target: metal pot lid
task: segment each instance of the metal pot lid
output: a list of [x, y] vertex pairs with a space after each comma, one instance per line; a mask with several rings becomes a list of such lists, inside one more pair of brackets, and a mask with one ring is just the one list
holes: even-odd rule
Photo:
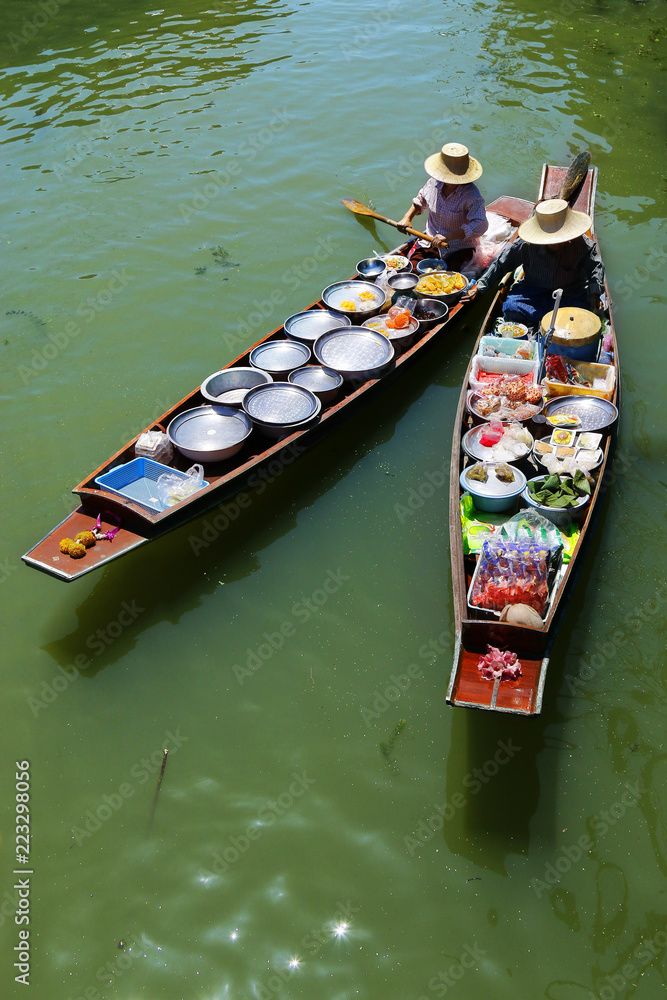
[[579, 418], [580, 424], [571, 429], [578, 431], [595, 431], [602, 430], [612, 425], [618, 417], [618, 410], [614, 404], [600, 397], [579, 395], [560, 397], [547, 404], [544, 411], [545, 417], [553, 417], [560, 413], [567, 414], [571, 413]]
[[285, 321], [284, 328], [286, 335], [301, 341], [312, 343], [322, 335], [332, 329], [338, 328], [343, 325], [351, 325], [351, 320], [347, 317], [323, 309], [313, 309], [293, 315]]
[[200, 407], [186, 411], [173, 419], [168, 428], [168, 434], [175, 446], [192, 451], [219, 451], [233, 446], [243, 441], [249, 432], [248, 420], [243, 413], [223, 406], [212, 405]]
[[307, 420], [318, 413], [321, 405], [319, 400], [307, 388], [287, 382], [278, 382], [265, 386], [258, 386], [248, 393], [243, 403], [244, 410], [251, 418], [268, 424], [289, 425]]
[[[369, 312], [379, 309], [386, 300], [386, 293], [372, 282], [361, 280], [335, 282], [324, 289], [322, 297], [325, 304], [331, 308], [343, 312], [358, 313]], [[354, 308], [350, 309], [342, 305], [347, 302], [354, 302]], [[359, 296], [364, 296], [363, 300]]]
[[298, 367], [308, 361], [310, 354], [308, 347], [295, 341], [287, 340], [283, 341], [270, 341], [259, 345], [250, 352], [250, 359], [252, 364], [265, 370], [277, 372], [287, 372]]
[[381, 367], [393, 359], [394, 351], [388, 339], [378, 332], [362, 327], [351, 327], [329, 332], [318, 341], [315, 352], [317, 358], [325, 365], [339, 371], [364, 371]]
[[343, 381], [342, 377], [338, 372], [319, 366], [308, 366], [291, 373], [289, 377], [290, 382], [304, 387], [315, 393], [328, 391], [339, 387]]

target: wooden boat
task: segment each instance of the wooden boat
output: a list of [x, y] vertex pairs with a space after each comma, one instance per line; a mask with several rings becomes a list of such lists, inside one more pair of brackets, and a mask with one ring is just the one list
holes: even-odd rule
[[[132, 459], [136, 440], [144, 430], [163, 429], [181, 412], [207, 403], [197, 387], [139, 434], [72, 490], [81, 499], [77, 508], [22, 557], [26, 564], [68, 583], [89, 573], [177, 528], [245, 489], [257, 487], [262, 470], [284, 467], [365, 402], [383, 385], [390, 382], [431, 345], [441, 339], [447, 327], [466, 304], [460, 301], [451, 308], [444, 322], [418, 333], [415, 342], [396, 358], [390, 370], [380, 378], [369, 379], [359, 384], [345, 383], [342, 397], [322, 409], [319, 421], [313, 426], [297, 431], [277, 441], [268, 439], [255, 430], [237, 455], [226, 461], [206, 465], [204, 471], [208, 486], [174, 507], [155, 513], [137, 503], [101, 489], [95, 481], [99, 476]], [[78, 561], [60, 552], [59, 541], [96, 526], [100, 516], [102, 529], [115, 527], [120, 519], [120, 528], [112, 541], [101, 540]], [[516, 227], [529, 217], [533, 207], [529, 201], [511, 197], [501, 197], [488, 206], [489, 210], [508, 218]], [[184, 472], [193, 462], [176, 453], [172, 465]], [[248, 366], [250, 348], [225, 367]], [[257, 343], [285, 338], [284, 329], [281, 325]], [[309, 309], [326, 308], [321, 299], [309, 305]], [[215, 371], [219, 366], [212, 356], [210, 370]], [[410, 245], [404, 243], [396, 252]]]
[[[542, 630], [503, 622], [489, 613], [468, 605], [468, 592], [475, 566], [475, 556], [464, 556], [460, 510], [460, 475], [468, 459], [462, 447], [462, 436], [474, 421], [467, 408], [467, 390], [472, 364], [472, 359], [464, 380], [455, 423], [450, 472], [450, 521], [451, 553], [456, 634], [454, 661], [447, 693], [447, 702], [451, 705], [530, 715], [540, 713], [550, 651], [567, 603], [570, 597], [598, 516], [608, 479], [604, 472], [611, 466], [616, 440], [616, 422], [602, 441], [604, 459], [595, 473], [596, 480], [577, 543], [570, 560], [561, 570]], [[481, 655], [486, 653], [487, 645], [517, 653], [523, 672], [518, 679], [493, 682], [482, 678], [478, 666]], [[567, 169], [544, 165], [537, 201], [557, 197]], [[597, 169], [587, 170], [586, 178], [572, 207], [587, 212], [593, 219]], [[496, 295], [485, 319], [473, 353], [474, 359], [482, 336], [491, 332], [509, 289], [508, 282]], [[619, 378], [618, 353], [612, 315], [609, 288], [605, 282], [606, 318], [613, 341], [613, 357], [616, 368], [615, 391], [611, 402], [619, 406]], [[529, 475], [536, 476], [545, 470], [535, 464]]]

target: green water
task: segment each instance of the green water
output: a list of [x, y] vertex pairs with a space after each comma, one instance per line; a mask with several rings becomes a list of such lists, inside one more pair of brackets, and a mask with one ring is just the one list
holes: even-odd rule
[[[667, 939], [667, 860], [665, 607], [664, 329], [667, 197], [664, 154], [665, 4], [659, 2], [469, 3], [180, 2], [146, 11], [137, 3], [37, 4], [5, 0], [1, 53], [2, 440], [3, 790], [0, 996], [48, 998], [307, 998], [577, 1000], [662, 997]], [[542, 162], [563, 163], [588, 145], [600, 170], [596, 224], [615, 298], [623, 371], [623, 410], [614, 476], [594, 544], [553, 652], [542, 717], [524, 721], [449, 710], [444, 699], [454, 646], [445, 483], [408, 518], [394, 509], [447, 463], [458, 392], [484, 304], [386, 393], [273, 481], [216, 536], [204, 519], [70, 587], [23, 567], [18, 557], [72, 509], [71, 488], [149, 421], [371, 253], [396, 241], [387, 227], [364, 227], [339, 205], [349, 195], [398, 218], [423, 180], [422, 159], [447, 140], [464, 141], [484, 165], [483, 194], [535, 197]], [[30, 987], [16, 983], [14, 762], [26, 760], [31, 774]], [[163, 747], [170, 752], [151, 833], [148, 827]]]

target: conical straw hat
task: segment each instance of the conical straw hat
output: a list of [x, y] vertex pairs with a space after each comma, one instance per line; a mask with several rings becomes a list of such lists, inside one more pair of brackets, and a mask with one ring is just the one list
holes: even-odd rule
[[518, 234], [524, 241], [533, 244], [547, 245], [565, 242], [581, 236], [590, 230], [592, 225], [590, 217], [585, 213], [572, 210], [564, 199], [552, 199], [541, 203], [536, 206], [534, 215], [519, 227]]
[[458, 143], [450, 143], [443, 146], [441, 151], [428, 157], [424, 164], [425, 170], [429, 175], [437, 180], [457, 185], [473, 182], [481, 176], [483, 171], [480, 162], [469, 155], [468, 147]]

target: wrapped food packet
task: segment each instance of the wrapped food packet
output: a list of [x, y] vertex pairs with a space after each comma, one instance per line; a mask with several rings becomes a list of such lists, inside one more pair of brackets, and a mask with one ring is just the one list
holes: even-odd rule
[[157, 481], [158, 498], [165, 507], [172, 507], [186, 499], [203, 487], [203, 467], [199, 464], [195, 464], [187, 470], [185, 479], [180, 475], [169, 472], [161, 474]]
[[135, 456], [149, 458], [157, 462], [168, 464], [173, 458], [173, 447], [167, 435], [161, 431], [155, 430], [150, 431], [146, 431], [140, 435], [135, 444]]
[[471, 602], [474, 606], [493, 611], [500, 611], [508, 604], [526, 604], [543, 616], [548, 598], [548, 587], [547, 583], [549, 552], [547, 547], [526, 542], [516, 542], [497, 537], [492, 537], [483, 544], [471, 592]]

